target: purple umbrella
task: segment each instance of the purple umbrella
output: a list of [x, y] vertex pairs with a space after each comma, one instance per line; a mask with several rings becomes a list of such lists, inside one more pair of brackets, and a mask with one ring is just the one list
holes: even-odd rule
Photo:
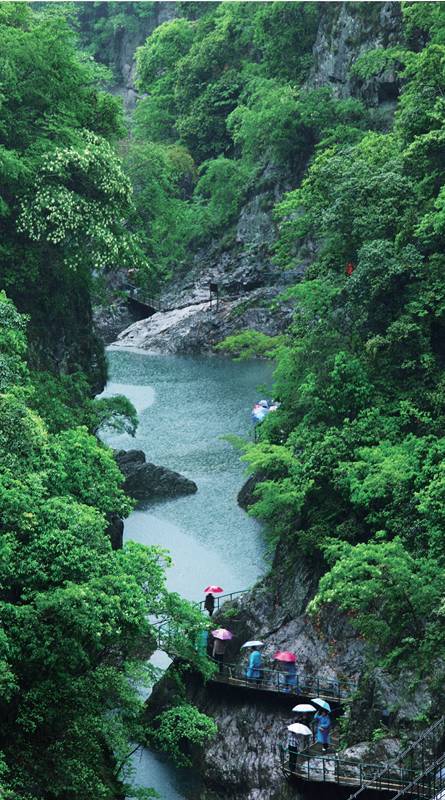
[[222, 640], [230, 640], [233, 638], [233, 634], [228, 630], [223, 628], [219, 628], [211, 632], [213, 636], [213, 637]]

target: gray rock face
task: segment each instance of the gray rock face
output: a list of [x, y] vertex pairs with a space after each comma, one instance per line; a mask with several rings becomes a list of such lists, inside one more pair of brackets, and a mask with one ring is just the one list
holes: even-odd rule
[[125, 478], [123, 489], [131, 497], [140, 501], [148, 501], [195, 493], [198, 488], [195, 482], [178, 473], [167, 468], [146, 462], [143, 451], [115, 451], [115, 459]]
[[366, 5], [343, 3], [331, 5], [322, 16], [313, 51], [314, 60], [308, 83], [309, 87], [331, 86], [336, 97], [343, 98], [357, 96], [364, 100], [368, 105], [377, 106], [382, 103], [395, 102], [398, 95], [399, 86], [397, 77], [393, 70], [387, 70], [367, 81], [361, 81], [350, 74], [350, 68], [363, 52], [373, 49], [381, 49], [390, 47], [399, 43], [401, 39], [401, 8], [399, 2], [380, 2]]
[[167, 353], [188, 354], [209, 351], [227, 336], [245, 329], [256, 330], [274, 336], [284, 331], [291, 320], [292, 308], [283, 304], [273, 314], [269, 308], [269, 304], [278, 291], [270, 292], [264, 289], [246, 294], [233, 301], [221, 300], [217, 311], [215, 304], [211, 307], [209, 302], [195, 304], [165, 312], [158, 312], [149, 318], [134, 323], [121, 332], [111, 346], [142, 349], [152, 353]]

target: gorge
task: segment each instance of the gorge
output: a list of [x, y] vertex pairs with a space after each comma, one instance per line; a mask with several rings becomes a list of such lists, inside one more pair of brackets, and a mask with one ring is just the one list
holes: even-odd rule
[[[445, 209], [444, 4], [427, 2], [101, 3], [0, 3], [0, 221], [0, 621], [0, 793], [10, 800], [84, 800], [150, 796], [154, 782], [167, 800], [285, 800], [344, 791], [326, 784], [341, 773], [352, 788], [366, 785], [373, 767], [397, 761], [393, 795], [415, 779], [428, 800], [440, 799], [445, 738], [444, 535], [445, 466]], [[304, 783], [280, 744], [290, 718], [290, 697], [215, 677], [214, 666], [197, 644], [209, 623], [194, 603], [213, 579], [231, 590], [251, 589], [223, 606], [213, 620], [236, 634], [227, 652], [238, 676], [246, 668], [241, 642], [259, 636], [268, 666], [278, 649], [297, 654], [299, 689], [314, 682], [354, 685], [336, 724], [328, 758], [308, 748], [296, 766], [313, 763], [316, 786]], [[277, 406], [252, 433], [250, 407], [263, 396]], [[193, 767], [187, 774], [163, 761], [164, 756]], [[172, 662], [162, 679], [154, 667]]]

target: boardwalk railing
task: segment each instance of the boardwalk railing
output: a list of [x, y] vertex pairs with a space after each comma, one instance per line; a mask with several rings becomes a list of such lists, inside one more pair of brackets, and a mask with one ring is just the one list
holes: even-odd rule
[[[389, 775], [398, 770], [400, 774], [405, 773], [412, 776], [397, 788], [402, 789], [418, 776], [424, 773], [428, 768], [444, 752], [445, 728], [445, 715], [429, 727], [416, 741], [402, 751], [394, 761], [381, 767], [370, 780], [371, 783], [384, 782]], [[357, 800], [367, 788], [374, 788], [365, 782], [361, 788], [348, 798], [348, 800]]]
[[408, 797], [413, 800], [445, 800], [445, 755], [442, 755], [438, 760], [434, 762], [427, 770], [418, 776], [415, 780], [410, 782], [401, 790], [396, 795], [392, 800], [397, 800]]
[[[235, 592], [218, 595], [214, 595], [215, 605], [215, 610], [219, 610], [222, 605], [226, 602], [229, 602], [242, 596], [247, 593], [248, 589], [243, 589]], [[203, 600], [197, 603], [201, 611], [205, 611], [205, 600]]]
[[314, 782], [334, 783], [345, 786], [358, 786], [372, 790], [391, 792], [395, 792], [415, 778], [415, 771], [395, 767], [387, 771], [384, 776], [376, 777], [379, 773], [379, 765], [371, 763], [349, 759], [336, 754], [315, 754], [311, 752], [303, 752], [298, 754], [294, 763], [291, 763], [286, 748], [281, 747], [281, 758], [282, 768], [286, 776], [293, 775], [305, 781]]
[[347, 681], [330, 681], [317, 676], [301, 674], [291, 675], [284, 670], [265, 668], [261, 671], [261, 677], [257, 679], [247, 679], [246, 670], [238, 665], [224, 664], [222, 673], [217, 674], [214, 678], [215, 681], [222, 682], [235, 686], [251, 689], [286, 693], [294, 696], [303, 697], [317, 696], [332, 701], [343, 702], [351, 698], [357, 687], [354, 683]]
[[[154, 623], [157, 633], [157, 643], [159, 649], [168, 648], [171, 644], [173, 640], [173, 636], [171, 624], [168, 620], [159, 620]], [[219, 610], [224, 603], [232, 601], [239, 598], [248, 592], [247, 588], [233, 592], [215, 596], [215, 610]], [[205, 612], [205, 599], [194, 603], [201, 611]]]
[[146, 292], [142, 289], [131, 284], [126, 284], [124, 290], [126, 295], [131, 299], [143, 305], [148, 307], [154, 311], [162, 311], [162, 307], [159, 299], [153, 298]]

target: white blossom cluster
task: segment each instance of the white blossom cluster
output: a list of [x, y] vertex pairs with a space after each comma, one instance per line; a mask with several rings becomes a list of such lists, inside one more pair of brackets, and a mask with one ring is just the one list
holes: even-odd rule
[[33, 195], [28, 195], [21, 203], [17, 226], [19, 232], [24, 233], [32, 240], [45, 242], [64, 248], [65, 263], [75, 267], [87, 261], [92, 270], [99, 270], [117, 263], [127, 262], [132, 252], [131, 239], [122, 227], [131, 202], [131, 184], [122, 171], [119, 161], [107, 141], [89, 132], [83, 135], [79, 146], [61, 147], [42, 157], [42, 163], [36, 178]]

